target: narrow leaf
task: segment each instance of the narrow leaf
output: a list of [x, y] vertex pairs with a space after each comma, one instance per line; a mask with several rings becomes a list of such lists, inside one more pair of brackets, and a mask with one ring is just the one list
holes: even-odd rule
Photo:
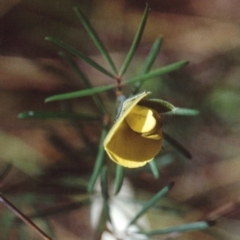
[[199, 114], [199, 111], [194, 109], [182, 108], [176, 108], [173, 110], [173, 114], [178, 115], [191, 116], [195, 116]]
[[96, 87], [91, 89], [87, 89], [78, 91], [71, 92], [69, 93], [65, 93], [52, 96], [49, 97], [45, 99], [45, 102], [55, 101], [67, 99], [73, 99], [73, 98], [89, 96], [102, 92], [110, 90], [116, 87], [113, 85], [106, 85], [108, 86]]
[[74, 70], [87, 88], [92, 88], [92, 85], [89, 80], [86, 76], [81, 70], [77, 64], [76, 64], [74, 60], [65, 53], [61, 51], [59, 51], [58, 54], [73, 70], [74, 68]]
[[92, 115], [78, 113], [66, 112], [40, 112], [42, 111], [37, 112], [31, 111], [26, 111], [28, 112], [23, 112], [18, 115], [18, 118], [23, 119], [71, 119], [90, 120], [99, 120], [102, 118], [100, 117], [102, 116], [90, 114]]
[[[93, 88], [93, 87], [90, 81], [87, 77], [81, 70], [78, 66], [73, 59], [71, 59], [68, 55], [63, 52], [59, 52], [59, 54], [69, 65], [69, 66], [73, 68], [79, 77], [84, 83], [87, 88]], [[106, 113], [106, 112], [101, 100], [98, 95], [94, 95], [92, 96], [95, 104], [98, 108], [103, 114]]]
[[[150, 70], [160, 50], [162, 44], [162, 40], [163, 40], [161, 36], [159, 36], [155, 41], [144, 63], [141, 73], [142, 75], [147, 74]], [[137, 82], [136, 81], [135, 86], [132, 92], [133, 95], [137, 94], [139, 91], [143, 82]]]
[[78, 58], [84, 61], [91, 66], [104, 74], [112, 78], [113, 78], [116, 76], [110, 72], [106, 69], [101, 66], [93, 60], [82, 53], [76, 49], [67, 44], [62, 41], [52, 37], [45, 37], [45, 39], [49, 41], [54, 43], [68, 52], [72, 54]]
[[105, 153], [103, 146], [103, 142], [107, 134], [107, 130], [105, 126], [102, 130], [102, 131], [99, 143], [99, 147], [97, 156], [94, 168], [89, 182], [88, 187], [87, 189], [89, 193], [92, 193], [93, 189], [97, 179], [102, 167], [104, 159]]
[[167, 142], [180, 153], [185, 157], [189, 159], [193, 158], [192, 157], [188, 150], [183, 147], [179, 142], [174, 139], [169, 135], [167, 133], [163, 132], [163, 136], [165, 141]]
[[158, 179], [159, 177], [159, 170], [157, 164], [155, 160], [153, 160], [149, 162], [149, 165], [153, 175], [155, 179]]
[[164, 39], [160, 36], [158, 37], [157, 37], [147, 57], [144, 63], [141, 73], [144, 74], [148, 73], [150, 70], [156, 58], [159, 53], [163, 40]]
[[192, 223], [180, 225], [177, 226], [164, 229], [153, 230], [151, 231], [141, 231], [140, 233], [144, 234], [148, 236], [159, 235], [163, 234], [176, 233], [180, 233], [190, 231], [197, 231], [206, 229], [212, 226], [212, 222], [205, 221], [202, 221], [198, 222]]
[[124, 173], [124, 168], [120, 165], [117, 164], [116, 167], [116, 172], [115, 187], [115, 195], [117, 195], [121, 189], [123, 183]]
[[101, 188], [102, 196], [105, 202], [108, 201], [109, 196], [108, 195], [108, 188], [107, 173], [107, 167], [105, 166], [103, 166], [101, 170]]
[[86, 30], [100, 52], [106, 61], [112, 69], [115, 74], [117, 74], [117, 70], [108, 52], [100, 39], [98, 35], [91, 24], [81, 10], [76, 7], [74, 7], [74, 11], [75, 11], [78, 17]]
[[137, 48], [141, 39], [145, 26], [147, 20], [149, 8], [147, 3], [140, 23], [138, 29], [131, 46], [129, 51], [119, 72], [119, 76], [121, 77], [126, 71], [130, 63]]
[[170, 191], [174, 184], [173, 182], [171, 183], [162, 189], [150, 199], [136, 215], [131, 221], [128, 225], [129, 226], [136, 222], [136, 220], [140, 217], [150, 208], [155, 205], [157, 201], [158, 201], [163, 197]]
[[[95, 94], [113, 89], [116, 86], [112, 85], [106, 85], [108, 86], [97, 87], [90, 89], [86, 89], [84, 90], [67, 93], [56, 95], [49, 97], [46, 100], [45, 98], [45, 102], [56, 101], [58, 100], [69, 99], [80, 97], [89, 96]], [[138, 76], [131, 79], [125, 82], [125, 84], [130, 84], [139, 81], [144, 81], [148, 79], [156, 77], [160, 75], [168, 73], [178, 69], [182, 67], [188, 63], [187, 61], [180, 61], [161, 68], [150, 72], [150, 73]]]
[[145, 80], [160, 76], [161, 75], [172, 72], [173, 71], [177, 70], [184, 66], [188, 64], [188, 61], [178, 61], [180, 62], [173, 63], [168, 65], [164, 67], [159, 68], [150, 72], [146, 74], [137, 76], [130, 79], [126, 81], [125, 80], [125, 84], [130, 84], [132, 83], [145, 81]]
[[101, 175], [101, 189], [103, 200], [103, 209], [105, 213], [107, 221], [108, 220], [111, 224], [111, 220], [109, 206], [108, 202], [109, 198], [108, 189], [107, 170], [107, 168], [105, 165], [103, 168], [102, 166]]

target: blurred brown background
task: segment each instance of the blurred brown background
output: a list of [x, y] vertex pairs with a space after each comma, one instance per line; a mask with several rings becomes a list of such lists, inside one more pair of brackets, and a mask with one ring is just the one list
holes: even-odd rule
[[[153, 96], [172, 102], [175, 106], [196, 108], [202, 112], [197, 118], [183, 117], [172, 117], [163, 128], [191, 151], [193, 158], [190, 162], [173, 153], [170, 147], [166, 147], [166, 156], [162, 153], [161, 177], [156, 183], [149, 172], [130, 176], [136, 192], [141, 196], [149, 196], [174, 179], [176, 184], [169, 195], [174, 207], [178, 206], [184, 213], [182, 218], [159, 224], [158, 229], [162, 226], [208, 218], [218, 219], [217, 224], [210, 231], [187, 234], [177, 239], [239, 239], [239, 228], [240, 166], [239, 108], [240, 72], [240, 2], [236, 0], [207, 1], [175, 0], [166, 1], [148, 0], [151, 9], [142, 41], [138, 51], [125, 77], [132, 76], [140, 72], [142, 63], [155, 38], [160, 35], [165, 36], [161, 52], [156, 62], [155, 67], [185, 59], [190, 61], [190, 65], [181, 70], [163, 77], [159, 80], [152, 80], [144, 84], [143, 89], [152, 90]], [[64, 120], [21, 120], [16, 117], [21, 112], [30, 110], [39, 111], [59, 111], [65, 109], [89, 113], [97, 111], [90, 100], [86, 98], [60, 103], [44, 103], [45, 97], [58, 93], [82, 89], [83, 85], [73, 70], [57, 56], [59, 48], [43, 39], [48, 35], [60, 39], [92, 57], [101, 64], [105, 64], [73, 11], [73, 6], [78, 6], [86, 14], [110, 52], [119, 68], [133, 38], [145, 6], [145, 1], [103, 0], [99, 1], [93, 0], [52, 0], [48, 1], [32, 0], [0, 0], [0, 109], [1, 113], [0, 124], [0, 165], [3, 170], [8, 162], [13, 166], [9, 174], [1, 183], [1, 193], [8, 195], [15, 204], [27, 191], [48, 194], [53, 191], [46, 188], [48, 178], [52, 180], [69, 171], [70, 176], [75, 174], [84, 175], [90, 172], [95, 159], [101, 126], [97, 123], [78, 123], [77, 131], [74, 123]], [[56, 239], [91, 239], [88, 212], [85, 208], [56, 216], [51, 219], [52, 228], [56, 230]], [[100, 86], [113, 81], [80, 62], [78, 63], [91, 80], [94, 86]], [[102, 93], [103, 100], [111, 113], [114, 102], [114, 93]], [[74, 173], [71, 167], [59, 164], [72, 158], [77, 167]], [[42, 188], [37, 187], [28, 180], [41, 175]], [[69, 202], [65, 195], [69, 189], [56, 190], [56, 196]], [[22, 209], [31, 212], [31, 207], [22, 198]], [[18, 233], [14, 232], [6, 239], [17, 239]], [[48, 171], [56, 166], [57, 171]], [[2, 212], [6, 211], [5, 207], [1, 206]], [[33, 239], [39, 239], [33, 234]]]

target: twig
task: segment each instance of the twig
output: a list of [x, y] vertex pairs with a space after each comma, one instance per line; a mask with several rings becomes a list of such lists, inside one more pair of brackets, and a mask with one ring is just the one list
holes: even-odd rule
[[44, 240], [53, 240], [48, 236], [39, 228], [29, 219], [21, 212], [10, 202], [0, 193], [0, 201], [7, 207], [16, 215], [23, 221], [32, 228], [41, 236], [42, 236]]

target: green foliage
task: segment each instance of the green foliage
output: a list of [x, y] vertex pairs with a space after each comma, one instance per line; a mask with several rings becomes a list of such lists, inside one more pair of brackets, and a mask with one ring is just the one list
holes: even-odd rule
[[175, 227], [171, 227], [169, 228], [156, 230], [145, 232], [147, 231], [145, 231], [140, 232], [149, 236], [160, 235], [172, 233], [180, 233], [184, 232], [191, 231], [203, 230], [208, 228], [214, 224], [211, 222], [205, 221], [201, 221], [199, 222], [191, 223], [187, 224], [179, 225]]
[[143, 207], [131, 221], [129, 224], [129, 226], [135, 223], [136, 220], [137, 222], [137, 219], [143, 215], [147, 210], [155, 205], [157, 201], [158, 201], [170, 191], [174, 184], [175, 183], [170, 183], [170, 184], [162, 189], [157, 193], [149, 200], [145, 203]]
[[107, 129], [104, 127], [102, 131], [101, 137], [99, 142], [99, 146], [98, 153], [97, 155], [95, 164], [92, 175], [91, 176], [88, 187], [88, 192], [91, 193], [92, 193], [95, 184], [103, 166], [103, 164], [105, 153], [103, 146], [103, 142], [105, 138], [107, 133]]
[[147, 19], [149, 9], [147, 4], [145, 10], [138, 28], [137, 33], [136, 33], [133, 41], [129, 51], [128, 52], [124, 62], [123, 63], [121, 68], [119, 72], [119, 75], [120, 77], [124, 75], [124, 74], [128, 68], [133, 57], [139, 44], [145, 27]]
[[121, 189], [123, 183], [124, 177], [124, 167], [120, 166], [122, 165], [117, 165], [116, 167], [116, 171], [115, 186], [115, 194], [118, 194]]

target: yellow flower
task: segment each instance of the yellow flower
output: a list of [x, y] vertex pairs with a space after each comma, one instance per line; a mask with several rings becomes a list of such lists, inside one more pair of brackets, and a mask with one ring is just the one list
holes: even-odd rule
[[116, 163], [125, 167], [132, 168], [141, 167], [154, 158], [160, 151], [162, 147], [162, 140], [163, 140], [161, 127], [162, 123], [160, 113], [162, 113], [170, 110], [168, 106], [164, 105], [162, 100], [143, 100], [151, 92], [144, 92], [127, 99], [123, 104], [120, 113], [115, 123], [104, 140], [104, 147], [110, 158]]

